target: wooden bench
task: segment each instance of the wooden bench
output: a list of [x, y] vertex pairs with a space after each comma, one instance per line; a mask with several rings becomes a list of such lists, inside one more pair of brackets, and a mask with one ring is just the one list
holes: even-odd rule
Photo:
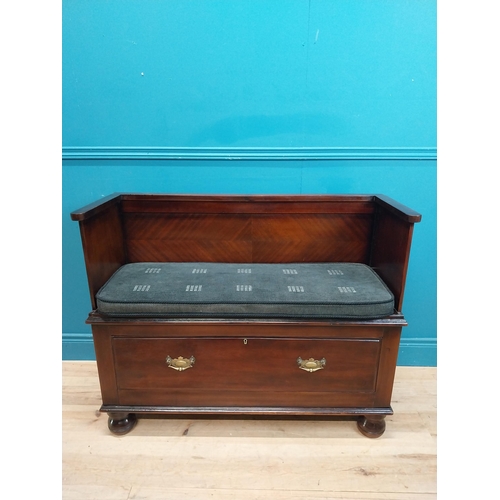
[[[392, 414], [391, 396], [402, 327], [406, 325], [402, 307], [414, 223], [421, 221], [421, 215], [385, 196], [380, 195], [278, 196], [228, 196], [133, 194], [114, 194], [71, 213], [71, 219], [79, 221], [92, 308], [87, 320], [92, 329], [103, 404], [101, 410], [108, 413], [108, 426], [113, 433], [124, 434], [133, 428], [139, 415], [153, 414], [168, 415], [350, 416], [356, 418], [359, 430], [368, 437], [379, 437], [385, 431], [385, 416]], [[320, 316], [264, 315], [184, 314], [172, 313], [115, 315], [99, 310], [98, 293], [116, 272], [131, 263], [151, 263], [150, 270], [160, 269], [166, 263], [212, 263], [241, 264], [242, 270], [263, 264], [292, 264], [283, 267], [285, 272], [295, 264], [354, 263], [368, 265], [392, 293], [394, 307], [390, 314], [375, 318], [345, 318]]]

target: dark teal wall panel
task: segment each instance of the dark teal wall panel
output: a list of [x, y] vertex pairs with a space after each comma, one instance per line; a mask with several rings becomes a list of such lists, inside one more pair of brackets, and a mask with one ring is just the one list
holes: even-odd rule
[[[432, 160], [368, 160], [250, 161], [218, 160], [150, 161], [146, 160], [130, 161], [127, 166], [108, 160], [86, 162], [66, 160], [63, 167], [63, 308], [63, 329], [69, 342], [83, 342], [81, 334], [90, 334], [90, 328], [83, 323], [90, 309], [82, 252], [80, 248], [78, 224], [70, 220], [69, 212], [113, 192], [257, 194], [273, 193], [324, 194], [350, 193], [355, 194], [384, 193], [420, 212], [424, 218], [415, 228], [405, 298], [404, 313], [410, 325], [403, 330], [404, 349], [400, 363], [435, 365], [436, 344], [436, 162]], [[66, 346], [67, 353], [75, 351], [74, 344]]]

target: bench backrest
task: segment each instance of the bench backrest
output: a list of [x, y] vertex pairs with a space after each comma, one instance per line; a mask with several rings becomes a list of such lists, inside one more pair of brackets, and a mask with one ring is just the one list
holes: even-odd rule
[[128, 262], [198, 262], [260, 263], [323, 262], [357, 262], [367, 264], [374, 268], [394, 293], [396, 307], [401, 310], [413, 225], [421, 219], [419, 214], [383, 196], [365, 195], [299, 196], [231, 196], [116, 194], [72, 213], [72, 219], [79, 220], [92, 304], [95, 308], [95, 294], [117, 268]]

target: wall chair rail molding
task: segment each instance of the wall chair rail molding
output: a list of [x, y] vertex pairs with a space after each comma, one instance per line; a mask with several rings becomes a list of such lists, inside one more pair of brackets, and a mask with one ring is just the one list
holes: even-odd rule
[[170, 147], [62, 147], [62, 161], [81, 160], [208, 160], [367, 160], [426, 160], [435, 161], [437, 157], [437, 148], [433, 147], [307, 147], [267, 147]]

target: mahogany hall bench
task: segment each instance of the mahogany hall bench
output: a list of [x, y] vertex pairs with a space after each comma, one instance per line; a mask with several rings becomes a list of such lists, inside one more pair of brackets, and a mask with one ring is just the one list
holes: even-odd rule
[[117, 435], [131, 431], [140, 415], [355, 416], [359, 430], [368, 437], [379, 437], [385, 431], [385, 417], [393, 413], [390, 405], [401, 331], [407, 323], [401, 312], [414, 223], [421, 221], [421, 215], [383, 195], [264, 195], [256, 196], [125, 194], [113, 194], [70, 214], [72, 219], [79, 222], [92, 308], [87, 320], [92, 329], [103, 404], [101, 410], [108, 413], [108, 428]]

